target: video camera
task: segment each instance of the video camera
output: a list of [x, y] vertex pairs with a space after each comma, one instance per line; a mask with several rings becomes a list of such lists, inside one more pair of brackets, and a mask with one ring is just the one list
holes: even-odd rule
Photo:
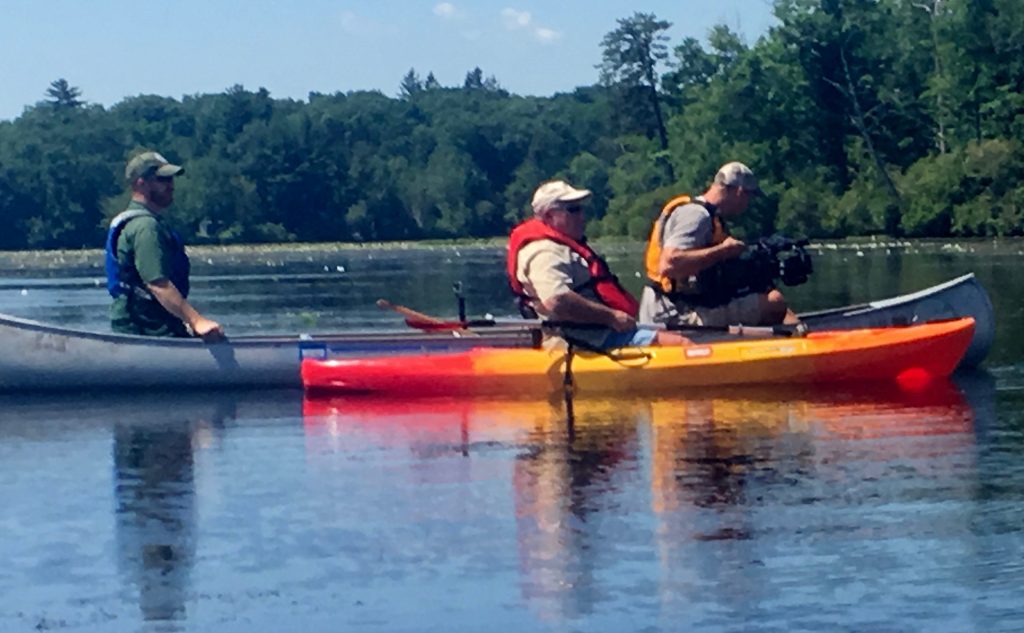
[[765, 293], [776, 287], [778, 279], [787, 286], [795, 286], [805, 283], [813, 272], [813, 266], [810, 255], [805, 248], [810, 241], [805, 238], [795, 239], [779, 234], [774, 234], [753, 244], [740, 256], [713, 266], [700, 273], [698, 277], [701, 299], [700, 303], [711, 307], [722, 305], [740, 296]]
[[765, 265], [774, 271], [773, 278], [781, 279], [786, 286], [796, 286], [807, 282], [809, 277], [813, 272], [813, 266], [810, 256], [805, 247], [809, 244], [809, 240], [805, 238], [793, 239], [777, 233], [769, 237], [759, 240], [753, 247], [752, 251], [767, 253], [763, 257]]

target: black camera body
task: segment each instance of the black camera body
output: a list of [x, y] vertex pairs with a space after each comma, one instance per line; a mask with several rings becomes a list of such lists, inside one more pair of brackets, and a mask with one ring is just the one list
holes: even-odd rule
[[779, 280], [788, 287], [806, 283], [813, 272], [813, 265], [810, 255], [805, 249], [809, 242], [806, 238], [795, 239], [776, 234], [755, 242], [740, 256], [708, 268], [698, 275], [699, 296], [689, 302], [709, 307], [724, 305], [735, 298], [750, 294], [763, 294], [776, 287]]
[[755, 245], [754, 249], [767, 251], [775, 261], [768, 266], [777, 266], [777, 277], [787, 286], [796, 286], [807, 282], [813, 271], [813, 266], [811, 258], [805, 247], [809, 244], [809, 240], [805, 238], [795, 239], [789, 238], [780, 234], [776, 234], [761, 240]]

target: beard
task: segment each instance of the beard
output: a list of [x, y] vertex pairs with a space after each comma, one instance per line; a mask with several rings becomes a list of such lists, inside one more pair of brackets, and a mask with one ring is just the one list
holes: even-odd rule
[[169, 188], [156, 188], [150, 191], [149, 199], [152, 204], [162, 209], [169, 207], [172, 204], [174, 195], [173, 189]]

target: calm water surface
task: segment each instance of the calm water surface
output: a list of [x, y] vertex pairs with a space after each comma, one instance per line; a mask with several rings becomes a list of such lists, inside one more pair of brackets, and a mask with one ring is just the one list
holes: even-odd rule
[[[913, 395], [878, 386], [812, 391], [769, 389], [670, 394], [655, 400], [577, 400], [570, 413], [558, 398], [407, 402], [364, 399], [304, 401], [300, 392], [0, 395], [0, 631], [340, 631], [480, 631], [1024, 631], [1024, 384], [1021, 243], [935, 243], [822, 248], [813, 282], [787, 292], [799, 309], [810, 309], [890, 296], [974, 270], [993, 296], [1001, 328], [986, 367]], [[501, 282], [501, 251], [493, 248], [442, 247], [404, 250], [255, 251], [240, 256], [212, 250], [197, 257], [194, 302], [234, 333], [394, 327], [398, 320], [372, 306], [379, 296], [431, 313], [454, 315], [453, 281], [463, 281], [471, 315], [511, 313]], [[106, 329], [106, 305], [98, 266], [71, 255], [55, 263], [0, 255], [0, 312], [79, 327]], [[634, 285], [638, 247], [611, 247], [613, 264]]]

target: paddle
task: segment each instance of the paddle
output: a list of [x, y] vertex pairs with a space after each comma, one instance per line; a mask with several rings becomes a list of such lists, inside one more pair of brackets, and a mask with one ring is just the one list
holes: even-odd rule
[[[447, 331], [486, 327], [521, 327], [527, 329], [534, 329], [544, 327], [572, 327], [584, 329], [596, 329], [605, 327], [597, 324], [583, 324], [564, 321], [533, 319], [509, 319], [505, 320], [491, 319], [481, 319], [462, 321], [445, 321], [431, 317], [425, 320], [407, 316], [405, 320], [410, 327], [427, 331]], [[772, 336], [789, 337], [806, 335], [807, 330], [803, 325], [748, 326], [742, 325], [715, 326], [711, 325], [671, 325], [647, 323], [637, 323], [638, 329], [692, 332], [718, 332], [741, 336], [761, 337]]]
[[[406, 317], [407, 324], [411, 320], [425, 325], [430, 324], [444, 324], [446, 322], [439, 319], [411, 309], [405, 306], [392, 303], [382, 298], [376, 301], [376, 305], [381, 309], [394, 311]], [[438, 329], [460, 329], [458, 328], [439, 328]], [[416, 328], [419, 329], [429, 329], [426, 327]], [[410, 325], [412, 328], [417, 326]]]
[[458, 335], [463, 334], [471, 336], [479, 336], [479, 333], [473, 331], [462, 325], [452, 326], [447, 322], [399, 304], [394, 304], [382, 298], [376, 301], [376, 305], [381, 309], [394, 311], [404, 316], [406, 324], [413, 328], [428, 331], [449, 331]]
[[[547, 327], [572, 327], [584, 329], [596, 329], [605, 327], [595, 324], [584, 324], [565, 321], [537, 319], [496, 319], [492, 318], [465, 320], [445, 320], [419, 312], [405, 306], [381, 298], [375, 303], [379, 308], [397, 312], [405, 317], [406, 324], [410, 327], [426, 331], [449, 331], [470, 330], [474, 328], [502, 327], [532, 329]], [[762, 326], [730, 325], [723, 326], [711, 325], [671, 325], [648, 323], [637, 323], [638, 329], [692, 332], [719, 332], [737, 336], [766, 337], [774, 336], [785, 337], [801, 337], [807, 335], [807, 328], [805, 324]]]

